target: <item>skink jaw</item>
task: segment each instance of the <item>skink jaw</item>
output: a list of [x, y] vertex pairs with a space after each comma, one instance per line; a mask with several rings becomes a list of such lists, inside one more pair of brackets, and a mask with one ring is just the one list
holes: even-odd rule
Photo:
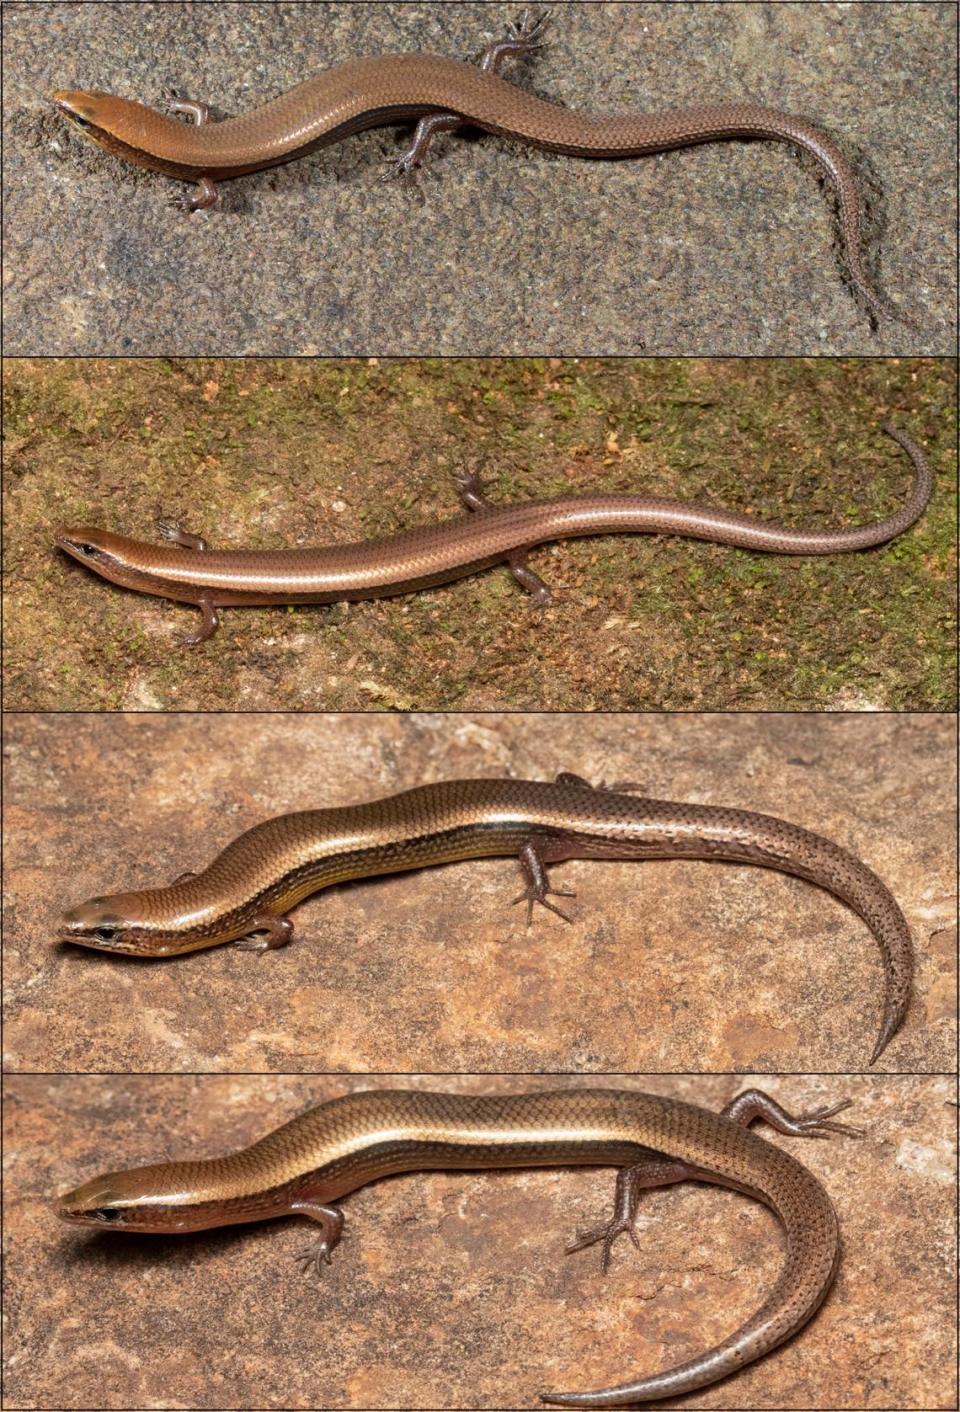
[[94, 530], [79, 529], [77, 530], [58, 530], [55, 535], [55, 544], [61, 550], [81, 562], [107, 563], [112, 557], [101, 542], [99, 532]]
[[92, 112], [88, 111], [89, 105], [86, 101], [87, 95], [81, 91], [63, 90], [57, 90], [50, 95], [53, 102], [61, 113], [72, 120], [79, 120], [83, 123], [89, 122], [92, 116]]
[[51, 99], [61, 115], [80, 130], [92, 135], [91, 129], [95, 129], [97, 125], [97, 101], [110, 96], [97, 91], [57, 90], [51, 94]]
[[123, 1213], [121, 1209], [105, 1204], [94, 1206], [84, 1203], [84, 1188], [79, 1188], [55, 1198], [52, 1203], [54, 1212], [58, 1218], [70, 1224], [107, 1228], [120, 1226], [123, 1222]]
[[204, 1203], [195, 1201], [190, 1190], [179, 1178], [176, 1164], [154, 1164], [100, 1175], [52, 1200], [54, 1215], [68, 1224], [96, 1229], [165, 1234], [204, 1228], [211, 1223]]
[[63, 913], [58, 924], [57, 935], [60, 940], [107, 950], [119, 949], [122, 944], [124, 934], [120, 917], [114, 912], [102, 906], [95, 899]]
[[173, 956], [185, 949], [180, 938], [174, 933], [159, 929], [144, 909], [142, 896], [131, 893], [94, 898], [66, 911], [60, 917], [55, 931], [58, 941], [100, 951], [151, 960]]
[[122, 1224], [130, 1209], [130, 1199], [124, 1195], [123, 1186], [126, 1174], [107, 1173], [96, 1177], [76, 1188], [57, 1196], [52, 1203], [53, 1209], [58, 1218], [69, 1223], [102, 1228], [116, 1227]]
[[59, 919], [56, 930], [59, 941], [116, 954], [151, 957], [165, 954], [170, 948], [163, 945], [139, 907], [137, 894], [117, 894], [109, 897], [96, 897], [64, 912]]

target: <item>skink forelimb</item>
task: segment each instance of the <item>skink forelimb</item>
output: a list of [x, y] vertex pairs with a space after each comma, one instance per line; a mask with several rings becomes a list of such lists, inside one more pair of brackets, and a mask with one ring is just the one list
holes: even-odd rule
[[[479, 68], [486, 73], [499, 74], [504, 60], [510, 57], [524, 57], [544, 46], [543, 35], [549, 20], [549, 12], [545, 10], [539, 14], [529, 10], [524, 12], [519, 21], [508, 25], [507, 38], [489, 44], [479, 58]], [[419, 120], [409, 147], [399, 158], [390, 160], [391, 173], [402, 178], [409, 178], [423, 165], [433, 139], [439, 133], [456, 131], [469, 123], [461, 113], [430, 113]]]

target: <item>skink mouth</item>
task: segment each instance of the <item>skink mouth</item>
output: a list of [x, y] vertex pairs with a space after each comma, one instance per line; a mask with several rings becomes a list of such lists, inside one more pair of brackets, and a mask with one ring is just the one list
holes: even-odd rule
[[52, 1205], [53, 1211], [59, 1219], [73, 1225], [80, 1225], [102, 1229], [107, 1229], [118, 1224], [122, 1219], [121, 1213], [107, 1208], [97, 1211], [75, 1209], [67, 1203], [69, 1198], [54, 1198]]
[[81, 561], [97, 560], [104, 558], [104, 551], [97, 545], [79, 535], [70, 532], [58, 531], [55, 536], [55, 545], [64, 552]]
[[120, 955], [149, 961], [166, 959], [179, 953], [179, 949], [169, 943], [152, 943], [145, 945], [137, 940], [116, 936], [99, 935], [95, 932], [80, 932], [62, 925], [56, 929], [57, 941], [86, 949], [91, 949], [114, 955]]
[[66, 90], [58, 90], [51, 94], [51, 99], [59, 113], [82, 130], [89, 128], [92, 124], [90, 115], [86, 110], [90, 103], [83, 93]]
[[122, 919], [108, 908], [90, 903], [86, 903], [65, 912], [59, 917], [57, 925], [57, 937], [62, 942], [108, 951], [123, 951], [135, 946], [135, 942], [123, 924]]
[[57, 939], [62, 943], [67, 943], [85, 948], [114, 953], [127, 951], [130, 946], [122, 941], [80, 934], [67, 928], [60, 928], [57, 932]]

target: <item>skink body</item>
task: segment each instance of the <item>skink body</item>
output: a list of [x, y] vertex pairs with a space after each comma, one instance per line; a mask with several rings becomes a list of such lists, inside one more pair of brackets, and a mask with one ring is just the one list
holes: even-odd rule
[[159, 526], [175, 544], [155, 545], [90, 527], [58, 531], [56, 545], [98, 574], [129, 589], [196, 604], [203, 611], [203, 627], [185, 642], [205, 641], [218, 627], [217, 608], [227, 606], [317, 603], [388, 596], [419, 590], [461, 578], [506, 561], [517, 577], [543, 604], [552, 601], [551, 591], [528, 567], [525, 551], [545, 541], [604, 534], [637, 533], [677, 534], [764, 552], [801, 555], [822, 555], [867, 549], [895, 537], [915, 522], [929, 501], [933, 480], [930, 464], [917, 444], [904, 433], [888, 425], [884, 429], [911, 457], [915, 474], [913, 489], [899, 510], [887, 518], [864, 526], [825, 531], [795, 530], [733, 512], [663, 499], [630, 495], [602, 495], [495, 506], [485, 499], [475, 476], [460, 482], [469, 515], [387, 537], [347, 545], [294, 550], [216, 551], [165, 520]]
[[451, 861], [501, 855], [520, 857], [529, 915], [535, 902], [554, 910], [546, 865], [571, 858], [647, 859], [674, 858], [719, 860], [760, 865], [802, 878], [838, 896], [867, 923], [881, 951], [885, 982], [882, 1024], [872, 1060], [877, 1058], [903, 1020], [910, 997], [913, 957], [909, 930], [897, 903], [882, 881], [861, 861], [831, 841], [775, 817], [743, 810], [634, 797], [624, 788], [594, 788], [578, 776], [565, 773], [554, 783], [509, 779], [464, 779], [425, 785], [371, 803], [288, 814], [257, 825], [236, 839], [202, 872], [187, 874], [170, 886], [93, 898], [61, 916], [60, 939], [110, 952], [145, 957], [167, 957], [231, 941], [247, 950], [281, 947], [293, 935], [288, 910], [317, 890], [349, 879], [408, 870]]
[[[100, 91], [60, 90], [52, 96], [62, 114], [105, 150], [130, 162], [179, 180], [199, 182], [199, 195], [180, 203], [190, 210], [217, 204], [216, 182], [285, 163], [368, 128], [422, 119], [412, 146], [399, 165], [404, 170], [421, 165], [433, 133], [466, 124], [540, 148], [578, 158], [631, 158], [686, 146], [737, 138], [781, 140], [809, 153], [837, 193], [847, 278], [875, 316], [893, 312], [866, 273], [862, 246], [863, 202], [856, 173], [833, 140], [807, 119], [750, 102], [717, 103], [645, 115], [584, 115], [539, 98], [499, 76], [503, 60], [538, 48], [543, 19], [487, 48], [479, 66], [448, 57], [417, 53], [359, 58], [323, 72], [250, 112], [210, 123], [205, 105], [170, 97], [167, 114]], [[192, 117], [194, 125], [186, 125], [168, 113]]]
[[641, 1189], [693, 1179], [730, 1186], [769, 1205], [783, 1224], [787, 1249], [781, 1275], [759, 1309], [737, 1331], [708, 1352], [660, 1373], [597, 1392], [540, 1394], [545, 1401], [569, 1406], [608, 1407], [678, 1396], [732, 1373], [789, 1338], [816, 1312], [830, 1287], [840, 1258], [837, 1222], [830, 1199], [819, 1181], [792, 1156], [746, 1130], [753, 1118], [762, 1117], [784, 1134], [818, 1137], [857, 1131], [829, 1120], [845, 1102], [795, 1119], [764, 1093], [748, 1089], [718, 1114], [675, 1099], [624, 1090], [582, 1089], [484, 1097], [416, 1091], [364, 1091], [321, 1104], [245, 1149], [223, 1158], [161, 1164], [106, 1174], [57, 1199], [56, 1211], [66, 1221], [103, 1229], [174, 1233], [288, 1215], [306, 1215], [321, 1226], [318, 1246], [300, 1259], [319, 1271], [340, 1238], [344, 1215], [330, 1203], [387, 1174], [422, 1170], [527, 1168], [551, 1166], [619, 1166], [616, 1212], [610, 1223], [580, 1237], [571, 1250], [602, 1241], [605, 1269], [613, 1241], [622, 1233], [631, 1234]]

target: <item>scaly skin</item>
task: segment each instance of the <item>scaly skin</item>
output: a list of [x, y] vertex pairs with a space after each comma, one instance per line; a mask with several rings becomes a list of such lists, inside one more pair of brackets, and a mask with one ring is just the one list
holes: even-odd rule
[[[147, 169], [199, 185], [198, 195], [177, 203], [194, 210], [217, 204], [216, 182], [291, 161], [364, 129], [421, 118], [421, 125], [410, 151], [398, 164], [404, 172], [421, 164], [432, 134], [466, 124], [570, 157], [611, 159], [637, 157], [686, 146], [732, 139], [765, 139], [785, 142], [810, 154], [837, 194], [847, 278], [873, 316], [893, 316], [895, 312], [874, 286], [865, 269], [863, 250], [863, 201], [856, 173], [835, 142], [809, 120], [750, 102], [717, 103], [652, 114], [586, 116], [533, 95], [498, 76], [503, 59], [539, 49], [545, 15], [487, 49], [479, 66], [442, 56], [415, 53], [354, 59], [309, 79], [250, 112], [216, 122], [208, 121], [207, 106], [168, 96], [166, 114], [100, 91], [59, 90], [52, 97], [63, 116], [106, 151]], [[170, 113], [193, 118], [193, 127], [176, 120]]]
[[841, 1256], [837, 1223], [829, 1197], [814, 1176], [792, 1156], [746, 1130], [758, 1115], [786, 1134], [819, 1137], [857, 1132], [830, 1120], [845, 1102], [795, 1119], [765, 1094], [748, 1089], [717, 1115], [678, 1100], [635, 1091], [579, 1089], [484, 1097], [413, 1091], [360, 1092], [322, 1104], [241, 1151], [221, 1159], [165, 1163], [102, 1176], [59, 1198], [54, 1207], [64, 1220], [101, 1229], [164, 1232], [189, 1230], [288, 1215], [306, 1215], [322, 1227], [318, 1246], [298, 1258], [319, 1272], [340, 1237], [344, 1217], [332, 1202], [387, 1174], [412, 1171], [517, 1168], [570, 1165], [619, 1165], [616, 1215], [606, 1226], [582, 1236], [571, 1249], [602, 1241], [606, 1260], [612, 1241], [632, 1229], [640, 1192], [647, 1187], [694, 1179], [727, 1185], [768, 1204], [783, 1224], [787, 1248], [780, 1276], [759, 1309], [738, 1330], [709, 1351], [662, 1373], [596, 1392], [541, 1394], [545, 1401], [567, 1406], [610, 1407], [681, 1395], [730, 1374], [784, 1342], [813, 1316], [829, 1290]]
[[265, 821], [238, 837], [203, 871], [186, 875], [171, 886], [95, 898], [63, 914], [59, 930], [60, 939], [119, 954], [161, 958], [234, 940], [247, 949], [282, 946], [293, 933], [286, 913], [307, 895], [341, 881], [463, 859], [505, 855], [521, 858], [529, 910], [536, 902], [552, 908], [545, 865], [570, 858], [689, 858], [757, 864], [802, 878], [838, 896], [868, 924], [881, 951], [885, 982], [882, 1025], [871, 1063], [876, 1060], [901, 1023], [910, 999], [913, 953], [909, 930], [898, 904], [880, 879], [856, 857], [827, 839], [775, 817], [741, 810], [632, 797], [621, 788], [594, 788], [575, 775], [563, 774], [553, 784], [513, 779], [466, 779], [426, 785], [371, 803], [290, 814]]
[[196, 604], [208, 615], [207, 630], [183, 641], [204, 641], [217, 627], [217, 607], [329, 602], [391, 596], [425, 589], [473, 574], [505, 561], [541, 605], [554, 601], [552, 592], [527, 566], [526, 551], [547, 541], [603, 534], [646, 533], [675, 534], [772, 554], [823, 555], [864, 550], [896, 537], [916, 521], [928, 503], [933, 483], [931, 467], [918, 445], [904, 433], [886, 424], [884, 430], [909, 454], [916, 474], [911, 494], [894, 514], [872, 524], [827, 531], [797, 530], [734, 512], [653, 497], [602, 495], [495, 506], [486, 500], [475, 477], [461, 481], [461, 493], [472, 514], [387, 537], [338, 546], [287, 550], [213, 550], [172, 522], [159, 521], [161, 531], [172, 544], [154, 545], [92, 527], [59, 530], [57, 547], [102, 576], [132, 590]]

